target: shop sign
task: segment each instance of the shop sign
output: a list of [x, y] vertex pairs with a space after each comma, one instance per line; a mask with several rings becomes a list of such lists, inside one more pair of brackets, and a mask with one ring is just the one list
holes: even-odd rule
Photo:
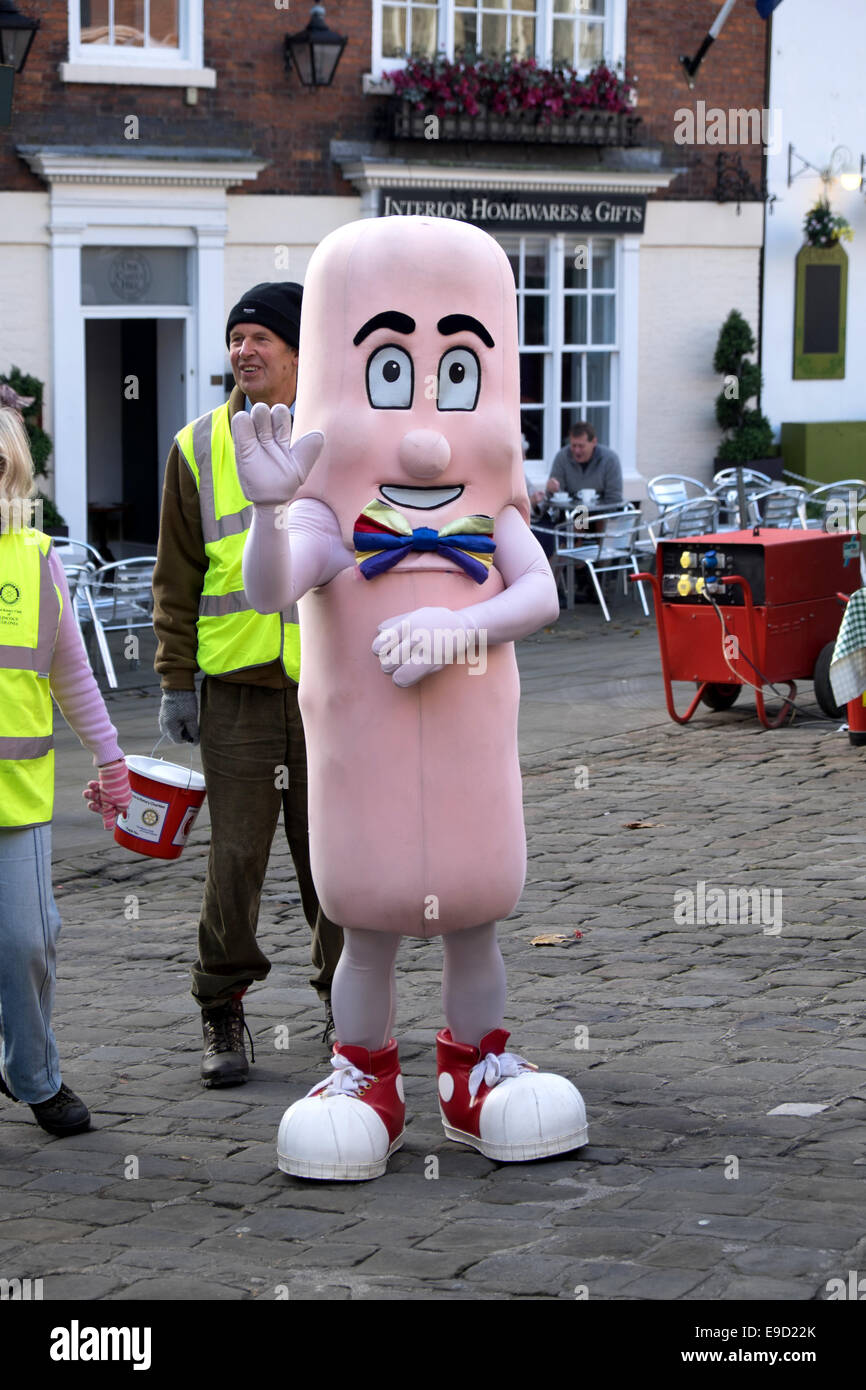
[[645, 221], [646, 195], [603, 193], [526, 193], [521, 191], [382, 188], [380, 210], [383, 216], [432, 216], [464, 221], [490, 229], [548, 231], [620, 232], [643, 233]]

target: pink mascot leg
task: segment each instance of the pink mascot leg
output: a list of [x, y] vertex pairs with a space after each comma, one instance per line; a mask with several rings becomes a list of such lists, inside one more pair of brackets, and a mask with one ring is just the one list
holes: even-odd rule
[[525, 1161], [571, 1150], [587, 1142], [587, 1124], [582, 1098], [568, 1079], [539, 1071], [521, 1056], [504, 1050], [509, 1036], [502, 1026], [505, 1001], [505, 971], [493, 924], [446, 936], [443, 1001], [448, 1027], [437, 1034], [437, 1060], [440, 1112], [447, 1137], [469, 1145], [496, 1161]]
[[336, 1180], [368, 1180], [385, 1172], [388, 1157], [402, 1145], [405, 1114], [404, 1093], [396, 1041], [391, 1037], [394, 1015], [394, 965], [400, 938], [362, 929], [344, 930], [344, 947], [332, 986], [332, 1006], [337, 1037], [357, 1039], [352, 1045], [338, 1040], [333, 1049], [333, 1073], [285, 1112], [278, 1133], [278, 1165], [284, 1171], [300, 1177]]

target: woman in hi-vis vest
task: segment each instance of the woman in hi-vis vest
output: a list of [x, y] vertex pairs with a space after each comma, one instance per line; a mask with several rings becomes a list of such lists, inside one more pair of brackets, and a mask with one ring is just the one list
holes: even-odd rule
[[51, 889], [51, 825], [54, 797], [53, 696], [70, 726], [93, 755], [100, 776], [84, 792], [92, 810], [101, 812], [106, 829], [112, 829], [118, 812], [128, 809], [130, 793], [125, 761], [88, 661], [72, 609], [64, 571], [48, 537], [26, 525], [34, 471], [22, 419], [14, 410], [0, 408], [0, 1089], [8, 1098], [29, 1104], [39, 1125], [51, 1134], [62, 1136], [85, 1130], [91, 1121], [87, 1107], [62, 1081], [51, 1019], [55, 985], [55, 946], [61, 923]]

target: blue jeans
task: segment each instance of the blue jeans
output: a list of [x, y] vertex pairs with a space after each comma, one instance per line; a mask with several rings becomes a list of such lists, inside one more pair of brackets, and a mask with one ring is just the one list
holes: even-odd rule
[[44, 825], [25, 829], [0, 828], [0, 1067], [10, 1091], [20, 1100], [32, 1105], [51, 1099], [62, 1086], [56, 1042], [50, 1023], [54, 998], [56, 971], [56, 942], [61, 925], [51, 886], [51, 826]]

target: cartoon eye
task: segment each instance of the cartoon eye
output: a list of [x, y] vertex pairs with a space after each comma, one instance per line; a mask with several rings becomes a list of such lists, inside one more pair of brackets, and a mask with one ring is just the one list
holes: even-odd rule
[[480, 387], [480, 364], [474, 352], [466, 346], [450, 350], [444, 354], [439, 364], [437, 406], [438, 410], [475, 410]]
[[374, 408], [393, 409], [407, 409], [411, 406], [413, 393], [413, 366], [411, 357], [405, 350], [395, 345], [386, 345], [376, 350], [367, 361], [367, 392], [370, 403]]

